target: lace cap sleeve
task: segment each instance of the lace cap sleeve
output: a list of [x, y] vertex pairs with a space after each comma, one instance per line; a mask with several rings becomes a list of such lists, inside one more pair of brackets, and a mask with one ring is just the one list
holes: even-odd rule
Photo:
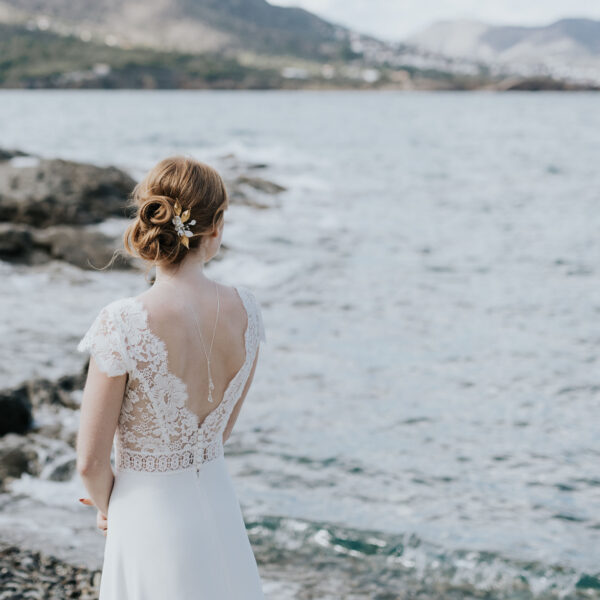
[[235, 286], [242, 298], [250, 319], [251, 319], [251, 323], [249, 327], [249, 335], [250, 339], [257, 344], [261, 341], [266, 342], [265, 329], [262, 314], [261, 305], [252, 291], [247, 286]]
[[78, 343], [77, 350], [81, 352], [90, 352], [101, 370], [109, 376], [117, 376], [127, 373], [127, 363], [122, 334], [119, 322], [112, 305], [107, 305], [101, 309], [88, 330]]

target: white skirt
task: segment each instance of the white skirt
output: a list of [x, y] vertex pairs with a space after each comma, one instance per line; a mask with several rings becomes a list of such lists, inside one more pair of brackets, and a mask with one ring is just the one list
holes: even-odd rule
[[108, 509], [108, 525], [99, 600], [249, 600], [264, 600], [257, 564], [247, 534], [240, 506], [223, 455], [201, 465], [199, 472], [194, 469], [176, 472], [154, 473], [131, 471], [117, 471]]

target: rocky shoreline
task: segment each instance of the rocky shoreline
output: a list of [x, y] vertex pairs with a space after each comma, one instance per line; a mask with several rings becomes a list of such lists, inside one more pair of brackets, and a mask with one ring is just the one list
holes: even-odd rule
[[[74, 449], [76, 438], [75, 419], [66, 417], [64, 413], [72, 413], [78, 409], [80, 396], [85, 381], [87, 362], [81, 372], [74, 375], [65, 375], [55, 382], [44, 378], [32, 378], [19, 385], [0, 391], [0, 491], [5, 490], [10, 481], [26, 473], [38, 477], [50, 464], [52, 472], [46, 472], [46, 478], [52, 481], [65, 481], [73, 476], [75, 468], [74, 458], [69, 457], [69, 449]], [[45, 418], [39, 421], [34, 418], [43, 414]]]
[[[112, 266], [116, 269], [130, 269], [143, 268], [139, 260], [114, 249], [123, 247], [121, 237], [126, 223], [135, 211], [128, 204], [129, 195], [136, 183], [131, 176], [115, 166], [104, 167], [60, 159], [50, 159], [28, 154], [19, 150], [0, 149], [0, 260], [31, 266], [44, 264], [53, 260], [62, 260], [83, 269], [98, 269], [104, 267], [116, 255]], [[243, 204], [259, 209], [269, 208], [277, 204], [279, 195], [285, 187], [255, 175], [255, 170], [267, 167], [263, 164], [241, 164], [232, 154], [222, 158], [229, 170], [224, 174], [231, 204]], [[121, 224], [108, 233], [101, 228], [110, 219], [118, 220]]]
[[95, 600], [98, 596], [101, 574], [101, 570], [93, 570], [68, 564], [56, 558], [37, 551], [24, 550], [14, 545], [0, 543], [0, 600], [15, 600], [19, 599], [44, 600], [61, 600], [75, 598], [82, 600]]

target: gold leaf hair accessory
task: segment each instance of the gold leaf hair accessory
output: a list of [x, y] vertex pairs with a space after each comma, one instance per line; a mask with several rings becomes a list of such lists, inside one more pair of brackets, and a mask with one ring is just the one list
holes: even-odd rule
[[196, 220], [194, 219], [186, 223], [190, 216], [190, 208], [183, 211], [178, 199], [176, 199], [174, 206], [175, 216], [172, 221], [180, 237], [180, 242], [189, 249], [189, 239], [187, 238], [194, 236], [188, 226], [196, 224]]

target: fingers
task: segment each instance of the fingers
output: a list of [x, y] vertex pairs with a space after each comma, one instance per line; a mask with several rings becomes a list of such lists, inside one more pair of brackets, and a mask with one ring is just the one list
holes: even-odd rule
[[[107, 516], [103, 514], [99, 509], [97, 515], [97, 526], [104, 536], [108, 535], [107, 534]], [[80, 502], [88, 506], [95, 506], [94, 502], [89, 498], [79, 498]]]
[[97, 517], [97, 524], [98, 530], [99, 528], [106, 537], [107, 527], [107, 518], [104, 514], [99, 511], [98, 510]]

